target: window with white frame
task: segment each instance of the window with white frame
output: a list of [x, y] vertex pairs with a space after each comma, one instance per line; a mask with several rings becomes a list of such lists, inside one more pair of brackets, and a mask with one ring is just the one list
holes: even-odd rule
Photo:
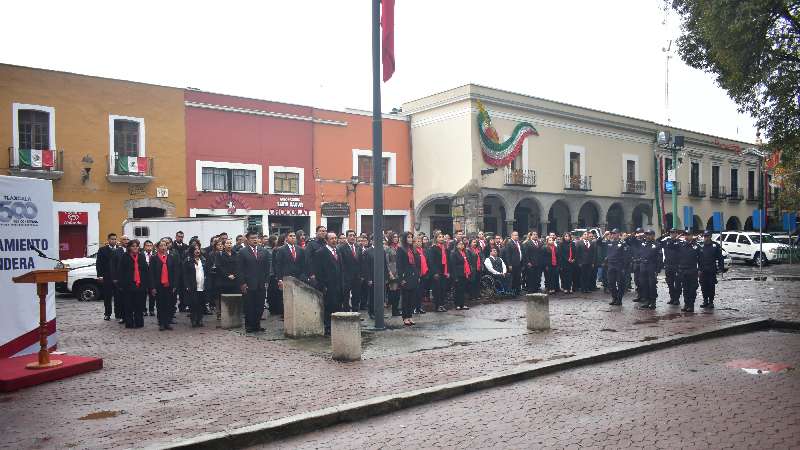
[[137, 121], [122, 119], [115, 119], [113, 131], [114, 135], [114, 152], [119, 156], [139, 156], [140, 123]]
[[256, 193], [256, 171], [254, 170], [211, 167], [202, 167], [202, 190], [221, 191], [252, 193]]
[[292, 172], [274, 172], [274, 192], [277, 194], [299, 194], [299, 174]]
[[[353, 149], [352, 158], [352, 175], [359, 177], [360, 182], [370, 183], [373, 181], [372, 160], [372, 150]], [[396, 153], [392, 152], [382, 152], [382, 180], [384, 184], [389, 185], [397, 184], [397, 160]]]
[[20, 150], [56, 150], [55, 137], [55, 108], [48, 106], [18, 103], [12, 103], [13, 124], [13, 140], [12, 144], [15, 149]]

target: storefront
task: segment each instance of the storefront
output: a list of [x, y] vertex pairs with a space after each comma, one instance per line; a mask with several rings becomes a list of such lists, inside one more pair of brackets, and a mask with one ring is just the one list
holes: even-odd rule
[[305, 209], [305, 203], [301, 197], [278, 197], [275, 200], [275, 207], [268, 210], [267, 222], [268, 226], [269, 234], [278, 236], [293, 231], [304, 230], [307, 235], [311, 235], [311, 225], [313, 212]]
[[96, 252], [101, 244], [99, 234], [99, 215], [100, 207], [99, 203], [61, 202], [54, 202], [55, 219], [58, 226], [59, 252], [59, 259], [66, 259], [90, 256]]
[[339, 234], [343, 233], [350, 229], [350, 222], [349, 218], [350, 214], [350, 205], [346, 202], [328, 202], [321, 205], [321, 214], [320, 225], [325, 226], [327, 230]]

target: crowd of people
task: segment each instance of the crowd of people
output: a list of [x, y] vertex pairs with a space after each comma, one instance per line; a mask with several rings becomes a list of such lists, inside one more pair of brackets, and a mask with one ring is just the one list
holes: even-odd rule
[[522, 237], [515, 230], [508, 237], [480, 232], [470, 236], [458, 231], [453, 236], [436, 230], [429, 236], [423, 233], [385, 231], [379, 238], [350, 230], [338, 235], [319, 225], [311, 238], [301, 230], [277, 236], [261, 235], [253, 231], [232, 238], [225, 233], [213, 237], [205, 248], [195, 236], [185, 243], [183, 231], [154, 243], [109, 234], [107, 242], [98, 252], [96, 266], [104, 300], [104, 320], [110, 320], [112, 315], [129, 329], [143, 327], [145, 314], [156, 315], [160, 330], [171, 330], [178, 311], [188, 311], [193, 327], [202, 327], [204, 315], [219, 314], [220, 294], [241, 293], [244, 299], [246, 332], [263, 332], [260, 321], [266, 306], [271, 314], [283, 316], [283, 278], [290, 276], [316, 287], [323, 295], [325, 332], [330, 333], [330, 317], [333, 312], [367, 310], [370, 317], [375, 313], [373, 308], [375, 244], [384, 247], [385, 298], [392, 315], [401, 317], [405, 326], [414, 326], [414, 315], [426, 313], [425, 305], [432, 304], [434, 312], [445, 312], [451, 301], [456, 310], [470, 310], [465, 300], [478, 298], [488, 279], [499, 294], [518, 295], [522, 293], [588, 293], [602, 288], [611, 295], [611, 305], [621, 305], [625, 291], [635, 289], [639, 308], [655, 309], [657, 274], [665, 270], [671, 305], [678, 305], [681, 294], [684, 299], [683, 312], [693, 312], [698, 285], [702, 285], [703, 308], [713, 308], [717, 273], [724, 270], [721, 249], [707, 231], [699, 244], [692, 233], [675, 230], [657, 240], [652, 230], [621, 233], [616, 228], [598, 236], [593, 230], [574, 237], [572, 233], [540, 235], [533, 230]]

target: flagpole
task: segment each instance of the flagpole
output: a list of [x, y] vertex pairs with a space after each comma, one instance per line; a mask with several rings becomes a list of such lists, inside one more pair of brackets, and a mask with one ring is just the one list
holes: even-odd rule
[[380, 14], [381, 0], [372, 0], [372, 56], [373, 86], [372, 161], [373, 167], [372, 174], [373, 196], [373, 240], [374, 252], [373, 275], [373, 303], [374, 325], [375, 329], [384, 329], [384, 287], [385, 283], [384, 274], [385, 267], [383, 241], [383, 188], [382, 137], [381, 88], [381, 39]]

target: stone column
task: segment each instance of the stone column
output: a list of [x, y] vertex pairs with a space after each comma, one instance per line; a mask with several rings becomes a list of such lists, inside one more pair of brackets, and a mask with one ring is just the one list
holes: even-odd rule
[[514, 230], [514, 225], [515, 221], [513, 220], [506, 220], [506, 230], [505, 236], [510, 237], [512, 232], [516, 230]]
[[361, 335], [360, 314], [356, 312], [338, 312], [331, 315], [331, 333], [332, 359], [340, 361], [357, 361], [361, 359], [362, 346], [361, 343]]
[[221, 294], [220, 307], [221, 307], [220, 324], [220, 328], [227, 329], [240, 328], [242, 325], [243, 303], [243, 299], [241, 294]]
[[526, 295], [527, 305], [527, 309], [526, 313], [527, 319], [527, 329], [535, 331], [548, 330], [550, 329], [549, 306], [549, 298], [548, 294], [535, 293]]
[[284, 333], [287, 337], [322, 336], [324, 332], [323, 316], [324, 312], [324, 305], [322, 293], [309, 285], [291, 276], [285, 276], [283, 280], [284, 322]]

